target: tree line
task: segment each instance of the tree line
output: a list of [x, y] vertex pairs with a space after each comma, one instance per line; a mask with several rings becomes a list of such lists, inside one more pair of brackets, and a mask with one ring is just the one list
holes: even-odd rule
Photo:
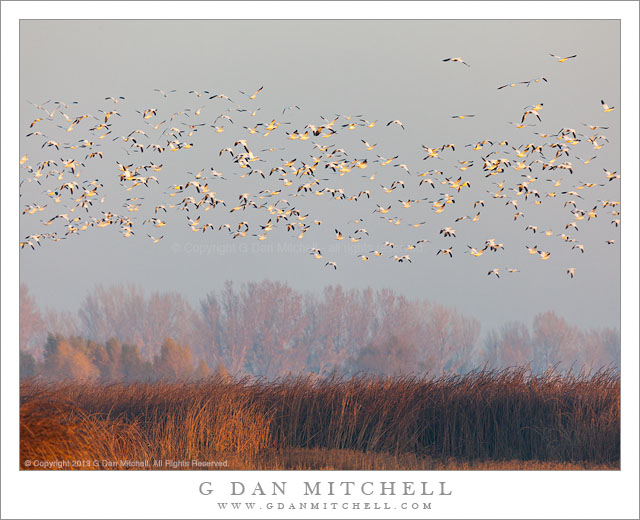
[[22, 377], [37, 375], [47, 379], [135, 380], [204, 378], [211, 373], [259, 376], [269, 378], [302, 373], [328, 374], [334, 372], [347, 375], [363, 372], [388, 375], [414, 373], [464, 373], [478, 367], [499, 368], [527, 365], [536, 373], [553, 366], [599, 368], [603, 366], [620, 367], [620, 334], [616, 328], [579, 330], [551, 311], [536, 315], [531, 325], [513, 321], [482, 335], [479, 321], [448, 307], [425, 300], [411, 300], [388, 289], [345, 289], [339, 285], [327, 286], [321, 294], [299, 292], [282, 282], [266, 280], [241, 284], [226, 283], [222, 290], [208, 293], [195, 308], [176, 292], [146, 294], [136, 286], [98, 286], [83, 299], [77, 312], [41, 311], [24, 283], [20, 288], [20, 364]]

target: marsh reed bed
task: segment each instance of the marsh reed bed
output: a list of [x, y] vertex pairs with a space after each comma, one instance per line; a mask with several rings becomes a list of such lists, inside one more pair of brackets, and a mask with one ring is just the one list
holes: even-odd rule
[[56, 384], [32, 379], [21, 383], [20, 431], [20, 458], [23, 469], [25, 460], [115, 459], [156, 460], [229, 460], [228, 469], [438, 469], [469, 469], [476, 468], [519, 469], [518, 461], [532, 468], [592, 466], [617, 469], [620, 457], [620, 377], [615, 370], [601, 370], [594, 373], [561, 374], [550, 371], [538, 376], [520, 368], [495, 371], [482, 371], [431, 378], [411, 376], [388, 378], [363, 375], [350, 378], [293, 377], [269, 381], [254, 379], [211, 378], [195, 382], [112, 383], [106, 384], [74, 382]]

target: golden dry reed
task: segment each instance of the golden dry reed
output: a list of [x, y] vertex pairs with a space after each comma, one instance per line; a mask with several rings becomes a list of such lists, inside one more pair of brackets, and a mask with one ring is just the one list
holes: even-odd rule
[[108, 384], [73, 382], [53, 384], [31, 379], [21, 383], [21, 468], [26, 460], [53, 461], [82, 459], [133, 460], [229, 460], [228, 469], [536, 469], [619, 468], [620, 451], [620, 377], [614, 370], [575, 374], [546, 373], [534, 376], [525, 367], [496, 371], [475, 371], [463, 376], [453, 375], [430, 378], [410, 376], [389, 378], [362, 375], [352, 378], [291, 377], [272, 381], [253, 379], [210, 378], [199, 382]]

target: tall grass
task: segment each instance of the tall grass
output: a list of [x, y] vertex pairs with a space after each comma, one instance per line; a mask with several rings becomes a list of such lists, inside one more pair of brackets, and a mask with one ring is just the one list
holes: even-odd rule
[[508, 460], [616, 465], [620, 457], [620, 376], [611, 369], [589, 374], [557, 374], [552, 371], [536, 376], [523, 368], [498, 371], [477, 371], [463, 376], [378, 378], [364, 375], [350, 379], [295, 377], [268, 382], [254, 379], [214, 379], [185, 383], [142, 383], [99, 385], [76, 382], [55, 385], [33, 380], [21, 384], [21, 464], [26, 460], [103, 459], [172, 460], [235, 460], [236, 469], [306, 467], [301, 453], [343, 453], [371, 455], [379, 468], [382, 453], [394, 468], [408, 458], [445, 461], [454, 459], [461, 468], [479, 462]]

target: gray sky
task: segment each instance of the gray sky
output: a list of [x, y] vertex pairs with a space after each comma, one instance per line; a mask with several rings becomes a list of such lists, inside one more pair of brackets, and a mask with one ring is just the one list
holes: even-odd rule
[[[91, 229], [56, 243], [46, 240], [40, 248], [21, 250], [21, 281], [26, 282], [41, 305], [74, 310], [95, 284], [136, 283], [150, 291], [176, 290], [194, 302], [229, 280], [280, 279], [301, 290], [316, 290], [336, 282], [348, 287], [390, 287], [412, 298], [423, 298], [458, 308], [492, 327], [513, 319], [530, 323], [535, 313], [553, 310], [580, 326], [618, 326], [620, 313], [619, 228], [612, 226], [612, 207], [603, 208], [599, 200], [620, 201], [620, 180], [607, 181], [603, 169], [620, 172], [620, 83], [619, 22], [611, 21], [348, 21], [22, 21], [20, 41], [21, 154], [34, 169], [44, 160], [76, 159], [84, 164], [77, 179], [67, 172], [62, 182], [53, 177], [21, 185], [21, 205], [48, 204], [44, 211], [21, 217], [21, 237], [34, 233], [67, 231], [60, 218], [49, 227], [39, 222], [72, 209], [77, 193], [56, 204], [45, 193], [69, 181], [100, 180], [105, 203], [69, 214], [87, 219], [108, 210], [134, 218], [134, 237], [123, 238], [117, 225]], [[316, 171], [320, 188], [343, 188], [348, 197], [369, 188], [373, 197], [355, 202], [310, 194], [295, 196], [297, 187], [313, 178], [287, 176], [295, 182], [287, 188], [277, 177], [239, 177], [246, 171], [218, 152], [242, 137], [263, 161], [251, 165], [266, 172], [293, 158], [310, 164], [319, 153], [312, 143], [345, 148], [348, 160], [368, 158], [369, 167], [340, 176], [321, 164]], [[208, 211], [168, 209], [162, 230], [142, 223], [159, 203], [176, 203], [187, 196], [202, 197], [191, 186], [185, 193], [169, 198], [170, 186], [194, 179], [186, 173], [214, 167], [226, 180], [208, 177], [209, 189], [228, 204]], [[571, 160], [575, 172], [542, 170], [540, 162], [528, 170], [514, 171], [514, 146], [560, 142], [556, 137], [543, 138], [533, 132], [556, 134], [563, 127], [585, 134], [556, 164]], [[228, 213], [245, 191], [257, 202], [274, 202], [283, 197], [300, 210], [312, 227], [301, 241], [280, 222], [263, 242], [252, 236], [271, 217], [262, 209]], [[182, 136], [193, 148], [164, 153], [131, 151], [127, 143], [110, 139], [143, 128], [149, 135], [138, 142], [167, 144], [161, 130], [194, 122], [207, 124], [190, 137]], [[28, 129], [31, 122], [45, 113], [27, 102], [39, 104], [49, 100], [79, 103], [61, 111], [73, 116], [117, 109], [121, 117], [111, 116], [112, 134], [98, 141], [99, 132], [88, 132], [98, 121], [85, 119], [70, 133], [60, 112]], [[335, 123], [336, 134], [328, 139], [288, 140], [284, 134], [338, 114], [351, 115], [378, 122], [374, 128], [344, 129], [344, 116]], [[119, 185], [116, 161], [125, 164], [163, 164], [158, 184], [126, 191]], [[104, 159], [84, 159], [88, 149], [40, 148], [47, 138], [25, 135], [39, 129], [50, 139], [76, 145], [83, 138], [99, 143], [92, 151], [104, 151]], [[481, 158], [493, 151], [513, 161], [504, 173], [486, 178]], [[523, 173], [539, 178], [528, 186], [543, 195], [539, 206], [507, 189], [525, 180]], [[586, 212], [598, 204], [597, 219], [576, 221], [580, 231], [564, 227], [575, 220], [564, 203], [572, 198]], [[156, 123], [188, 108], [191, 112], [153, 131], [135, 110], [158, 108]], [[208, 126], [227, 108], [262, 108], [255, 116], [234, 111], [222, 134]], [[234, 240], [217, 226], [246, 220], [251, 226], [246, 238]], [[275, 120], [284, 124], [269, 136], [251, 135], [242, 127]], [[468, 245], [481, 249], [490, 237], [505, 247], [477, 258], [465, 253]], [[216, 226], [214, 231], [192, 233], [185, 218], [197, 215]], [[363, 226], [370, 234], [355, 244], [335, 240], [334, 227], [351, 236]], [[519, 129], [508, 122], [520, 122], [526, 106], [545, 103], [539, 117], [528, 115], [526, 123], [534, 126]], [[434, 148], [452, 142], [456, 150], [442, 150], [440, 159], [426, 159], [422, 144]], [[457, 200], [438, 215], [431, 205], [445, 192]], [[121, 206], [127, 197], [145, 197], [140, 212], [129, 213]], [[459, 193], [439, 181], [461, 177], [472, 185]], [[418, 174], [435, 169], [445, 173], [431, 176], [437, 188], [419, 184]], [[234, 102], [193, 96], [188, 90], [227, 94]], [[383, 217], [400, 217], [399, 226], [386, 221], [375, 211], [376, 203], [393, 209]], [[584, 255], [557, 236], [564, 232], [584, 245]], [[596, 152], [586, 138], [599, 133], [608, 138]], [[577, 191], [583, 199], [561, 194], [585, 183], [605, 184]], [[527, 253], [526, 245], [553, 253], [548, 261]], [[496, 87], [538, 77], [549, 81], [500, 89]], [[364, 263], [355, 256], [376, 249], [385, 253]], [[406, 186], [385, 194], [379, 185], [390, 186], [394, 180], [403, 180]], [[506, 199], [492, 199], [499, 181], [505, 180]], [[456, 238], [444, 238], [438, 231], [448, 225], [456, 229]], [[258, 191], [283, 189], [273, 198], [258, 199]], [[515, 208], [504, 203], [516, 198], [523, 216], [514, 222]], [[437, 249], [453, 246], [454, 258], [436, 256]], [[495, 142], [478, 151], [466, 146], [485, 139]], [[428, 199], [405, 210], [397, 200]], [[385, 167], [373, 162], [378, 156], [399, 158]], [[313, 246], [322, 249], [324, 259], [318, 261], [307, 253]], [[411, 252], [405, 248], [420, 238], [431, 241]], [[412, 263], [394, 263], [393, 255], [410, 254]], [[474, 160], [474, 167], [462, 172], [457, 169], [461, 160]], [[560, 64], [549, 53], [578, 56]], [[253, 102], [237, 91], [252, 93], [264, 86]], [[441, 61], [459, 55], [470, 65]], [[178, 90], [165, 98], [152, 89]], [[455, 220], [481, 212], [479, 221]], [[554, 149], [544, 147], [545, 160], [553, 159]], [[604, 114], [600, 100], [617, 109]], [[329, 259], [338, 262], [337, 271], [324, 266]], [[106, 96], [125, 96], [116, 106]], [[592, 131], [581, 123], [610, 127]], [[153, 245], [146, 234], [165, 237]], [[500, 280], [486, 273], [500, 267]], [[295, 104], [302, 108], [282, 114], [284, 108]], [[360, 140], [378, 145], [368, 152]], [[526, 157], [527, 164], [542, 157], [536, 153]], [[545, 179], [562, 179], [558, 189]], [[453, 119], [458, 114], [474, 114], [475, 118]], [[524, 230], [527, 225], [538, 225], [538, 233]], [[386, 122], [401, 120], [406, 130]], [[395, 249], [384, 248], [385, 240], [396, 243]], [[597, 158], [585, 165], [577, 158]], [[410, 174], [393, 164], [407, 164]], [[575, 266], [574, 280], [565, 272]], [[20, 180], [31, 176], [23, 167]], [[486, 206], [472, 207], [481, 198]], [[408, 225], [425, 221], [418, 229]]]

